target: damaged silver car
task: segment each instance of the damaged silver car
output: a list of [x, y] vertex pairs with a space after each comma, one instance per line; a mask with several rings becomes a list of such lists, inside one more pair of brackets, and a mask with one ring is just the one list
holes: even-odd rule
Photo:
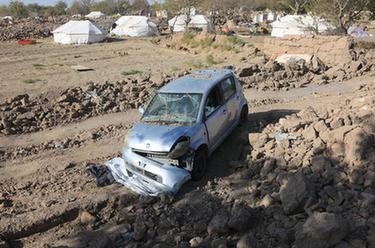
[[230, 70], [218, 69], [197, 71], [173, 81], [160, 89], [150, 102], [145, 110], [141, 109], [142, 117], [140, 121], [133, 126], [126, 135], [123, 151], [123, 158], [128, 175], [140, 178], [145, 182], [164, 191], [177, 192], [181, 185], [191, 178], [196, 181], [203, 177], [207, 166], [207, 159], [213, 152], [233, 130], [240, 123], [246, 121], [248, 113], [248, 107], [241, 85]]

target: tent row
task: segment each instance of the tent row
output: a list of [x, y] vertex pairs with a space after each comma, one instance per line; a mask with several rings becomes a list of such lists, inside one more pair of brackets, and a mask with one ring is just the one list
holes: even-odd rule
[[[54, 41], [61, 44], [86, 44], [99, 42], [104, 40], [107, 36], [107, 32], [94, 24], [88, 20], [80, 21], [71, 20], [53, 31]], [[110, 34], [118, 36], [143, 37], [158, 35], [158, 30], [157, 25], [148, 18], [144, 16], [122, 16], [113, 24]], [[188, 24], [188, 28], [197, 28], [209, 31], [213, 31], [213, 25], [204, 15], [192, 15]], [[185, 31], [186, 23], [188, 19], [185, 15], [181, 15], [175, 17], [169, 21], [169, 26], [175, 32], [180, 32]]]
[[[53, 31], [54, 41], [61, 44], [87, 44], [100, 42], [104, 40], [107, 36], [107, 32], [91, 22], [87, 20], [79, 21], [71, 20]], [[123, 16], [116, 21], [114, 27], [111, 32], [111, 34], [122, 36], [138, 37], [155, 35], [158, 32], [156, 24], [150, 21], [149, 18], [142, 16]]]
[[[334, 31], [334, 27], [324, 20], [318, 17], [294, 15], [288, 15], [277, 19], [277, 20], [271, 23], [272, 27], [272, 31], [271, 36], [276, 37], [281, 37], [289, 35], [325, 34]], [[94, 24], [87, 20], [83, 21], [74, 21], [72, 20], [53, 31], [54, 39], [55, 43], [68, 44], [81, 44], [94, 43], [102, 41], [107, 37], [107, 32]], [[148, 18], [144, 16], [122, 16], [112, 25], [111, 35], [136, 37], [151, 36], [158, 34], [157, 25]], [[185, 31], [186, 27], [191, 28], [197, 28], [210, 32], [214, 30], [213, 24], [203, 15], [193, 15], [188, 18], [186, 15], [179, 15], [168, 21], [169, 27], [175, 32], [181, 32]]]

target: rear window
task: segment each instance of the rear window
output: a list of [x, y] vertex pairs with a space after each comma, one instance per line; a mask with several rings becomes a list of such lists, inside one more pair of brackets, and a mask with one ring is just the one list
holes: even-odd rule
[[220, 86], [222, 90], [223, 94], [224, 101], [228, 100], [235, 92], [236, 90], [234, 80], [232, 78], [228, 78], [222, 81], [221, 80]]

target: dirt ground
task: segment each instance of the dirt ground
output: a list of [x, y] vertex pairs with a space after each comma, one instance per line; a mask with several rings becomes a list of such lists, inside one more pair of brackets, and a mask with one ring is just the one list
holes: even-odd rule
[[[159, 72], [168, 73], [181, 70], [190, 66], [193, 60], [205, 56], [203, 55], [195, 55], [185, 52], [178, 52], [157, 46], [151, 43], [151, 39], [132, 39], [115, 42], [95, 44], [83, 46], [67, 46], [54, 44], [52, 38], [38, 41], [38, 44], [29, 46], [22, 46], [15, 43], [0, 43], [0, 78], [1, 86], [0, 98], [9, 97], [19, 94], [27, 93], [32, 94], [66, 88], [66, 87], [83, 85], [89, 81], [101, 82], [122, 80], [126, 77], [121, 72], [128, 72], [134, 70], [157, 73]], [[80, 72], [74, 71], [71, 66], [79, 65], [91, 68], [93, 71]], [[30, 83], [24, 82], [27, 80], [33, 80], [36, 82]]]
[[[101, 188], [97, 187], [93, 178], [87, 175], [86, 170], [91, 163], [102, 164], [107, 160], [119, 155], [125, 131], [140, 117], [136, 110], [127, 110], [123, 112], [106, 114], [36, 132], [18, 135], [0, 136], [0, 151], [11, 153], [11, 157], [0, 157], [0, 231], [0, 238], [7, 237], [11, 247], [50, 247], [45, 245], [70, 245], [74, 247], [95, 247], [83, 242], [83, 237], [88, 237], [93, 242], [99, 242], [95, 235], [95, 231], [100, 231], [103, 226], [115, 227], [125, 221], [114, 218], [120, 209], [108, 204], [122, 200], [121, 210], [136, 211], [132, 203], [140, 198], [122, 186], [115, 184]], [[36, 95], [45, 92], [54, 92], [68, 87], [85, 85], [90, 80], [98, 82], [122, 80], [125, 76], [120, 73], [124, 71], [137, 70], [155, 73], [169, 73], [190, 68], [193, 60], [205, 58], [206, 54], [195, 54], [163, 48], [153, 44], [150, 39], [130, 40], [84, 46], [58, 46], [48, 40], [32, 46], [21, 46], [11, 43], [0, 43], [0, 99], [26, 93]], [[315, 85], [287, 91], [259, 91], [246, 89], [245, 94], [250, 104], [249, 122], [245, 130], [236, 130], [221, 146], [210, 159], [207, 176], [201, 182], [188, 182], [176, 197], [179, 201], [207, 188], [215, 179], [230, 177], [236, 169], [230, 163], [238, 157], [237, 145], [243, 137], [243, 132], [248, 133], [254, 132], [284, 116], [310, 106], [317, 108], [329, 108], [349, 97], [360, 95], [357, 89], [362, 85], [372, 85], [374, 77], [360, 77], [345, 82], [326, 85]], [[77, 72], [69, 67], [74, 65], [89, 66], [93, 71]], [[98, 213], [95, 217], [82, 216], [82, 210]], [[251, 106], [251, 102], [265, 100], [268, 104]], [[32, 83], [24, 83], [27, 79], [38, 80]], [[81, 236], [78, 240], [71, 237]]]

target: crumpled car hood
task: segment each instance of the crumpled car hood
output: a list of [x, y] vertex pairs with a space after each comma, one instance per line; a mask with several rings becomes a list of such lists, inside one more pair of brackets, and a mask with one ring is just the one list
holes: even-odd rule
[[162, 152], [169, 152], [172, 146], [175, 144], [176, 140], [182, 136], [186, 135], [188, 131], [193, 127], [189, 126], [168, 126], [151, 124], [141, 123], [136, 123], [130, 131], [130, 135], [128, 139], [129, 145], [130, 148], [149, 151]]

